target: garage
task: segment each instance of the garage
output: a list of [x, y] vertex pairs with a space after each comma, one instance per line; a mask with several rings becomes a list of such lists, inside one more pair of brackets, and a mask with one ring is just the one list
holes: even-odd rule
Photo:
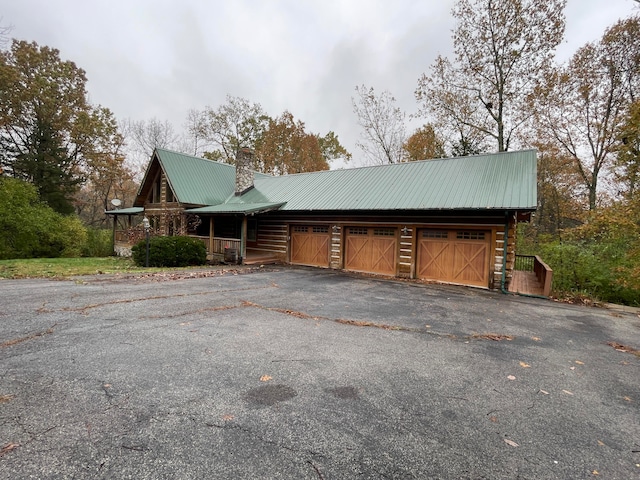
[[329, 227], [325, 225], [295, 225], [291, 227], [291, 255], [290, 262], [294, 264], [324, 267], [329, 267], [329, 248], [330, 242]]
[[397, 241], [397, 232], [395, 228], [379, 227], [348, 227], [346, 231], [345, 254], [345, 269], [353, 271], [390, 275], [396, 275]]
[[476, 286], [489, 287], [489, 252], [490, 232], [469, 230], [450, 230], [424, 229], [419, 231], [418, 246], [418, 261], [417, 276], [422, 279]]

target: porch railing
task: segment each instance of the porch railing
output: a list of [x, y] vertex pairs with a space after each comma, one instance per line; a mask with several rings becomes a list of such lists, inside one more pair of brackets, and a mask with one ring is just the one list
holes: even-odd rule
[[[205, 245], [209, 254], [225, 254], [225, 248], [230, 249], [235, 249], [239, 256], [240, 255], [241, 239], [218, 237], [213, 237], [213, 247], [210, 252], [210, 236], [192, 235], [188, 235], [192, 238], [196, 238], [202, 241]], [[144, 238], [144, 231], [140, 229], [130, 229], [128, 230], [117, 230], [115, 234], [116, 243], [133, 245], [138, 241]]]
[[210, 252], [210, 244], [209, 246], [210, 236], [204, 236], [190, 235], [190, 237], [199, 239], [206, 245], [208, 254], [224, 254], [226, 249], [235, 249], [239, 256], [241, 244], [241, 240], [233, 238], [213, 237], [213, 247]]
[[527, 255], [515, 255], [515, 261], [514, 270], [533, 272], [542, 287], [544, 296], [550, 296], [553, 276], [553, 271], [549, 266], [545, 264], [539, 256]]
[[211, 253], [221, 254], [225, 254], [225, 248], [230, 249], [236, 249], [236, 253], [237, 251], [240, 256], [241, 240], [239, 239], [227, 238], [217, 237], [213, 237], [213, 250]]

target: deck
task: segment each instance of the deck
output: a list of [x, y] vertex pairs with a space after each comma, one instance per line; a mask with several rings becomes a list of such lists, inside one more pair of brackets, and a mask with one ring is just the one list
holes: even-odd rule
[[548, 297], [551, 293], [553, 275], [553, 271], [537, 256], [529, 255], [516, 255], [514, 268], [511, 280], [509, 283], [508, 291], [512, 293]]
[[513, 293], [544, 296], [544, 286], [538, 279], [535, 273], [530, 271], [521, 271], [515, 270], [513, 274], [511, 281], [509, 284], [508, 291]]

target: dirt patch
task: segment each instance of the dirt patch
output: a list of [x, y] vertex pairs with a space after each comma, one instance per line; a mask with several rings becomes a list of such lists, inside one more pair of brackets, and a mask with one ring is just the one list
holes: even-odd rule
[[484, 334], [473, 334], [470, 338], [476, 339], [480, 339], [496, 341], [500, 341], [504, 340], [511, 341], [515, 338], [513, 336], [504, 334], [488, 333]]

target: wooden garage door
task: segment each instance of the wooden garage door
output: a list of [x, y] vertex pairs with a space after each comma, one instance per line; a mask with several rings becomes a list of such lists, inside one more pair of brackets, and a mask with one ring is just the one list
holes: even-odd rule
[[345, 249], [345, 269], [354, 271], [392, 275], [396, 275], [396, 253], [397, 249], [396, 228], [362, 227], [348, 227], [347, 230]]
[[291, 238], [291, 263], [295, 264], [328, 267], [329, 265], [329, 230], [328, 226], [302, 226], [296, 225], [292, 227]]
[[451, 231], [426, 229], [420, 231], [418, 246], [418, 278], [477, 286], [488, 286], [489, 282], [489, 244], [490, 236], [489, 232], [460, 230]]

